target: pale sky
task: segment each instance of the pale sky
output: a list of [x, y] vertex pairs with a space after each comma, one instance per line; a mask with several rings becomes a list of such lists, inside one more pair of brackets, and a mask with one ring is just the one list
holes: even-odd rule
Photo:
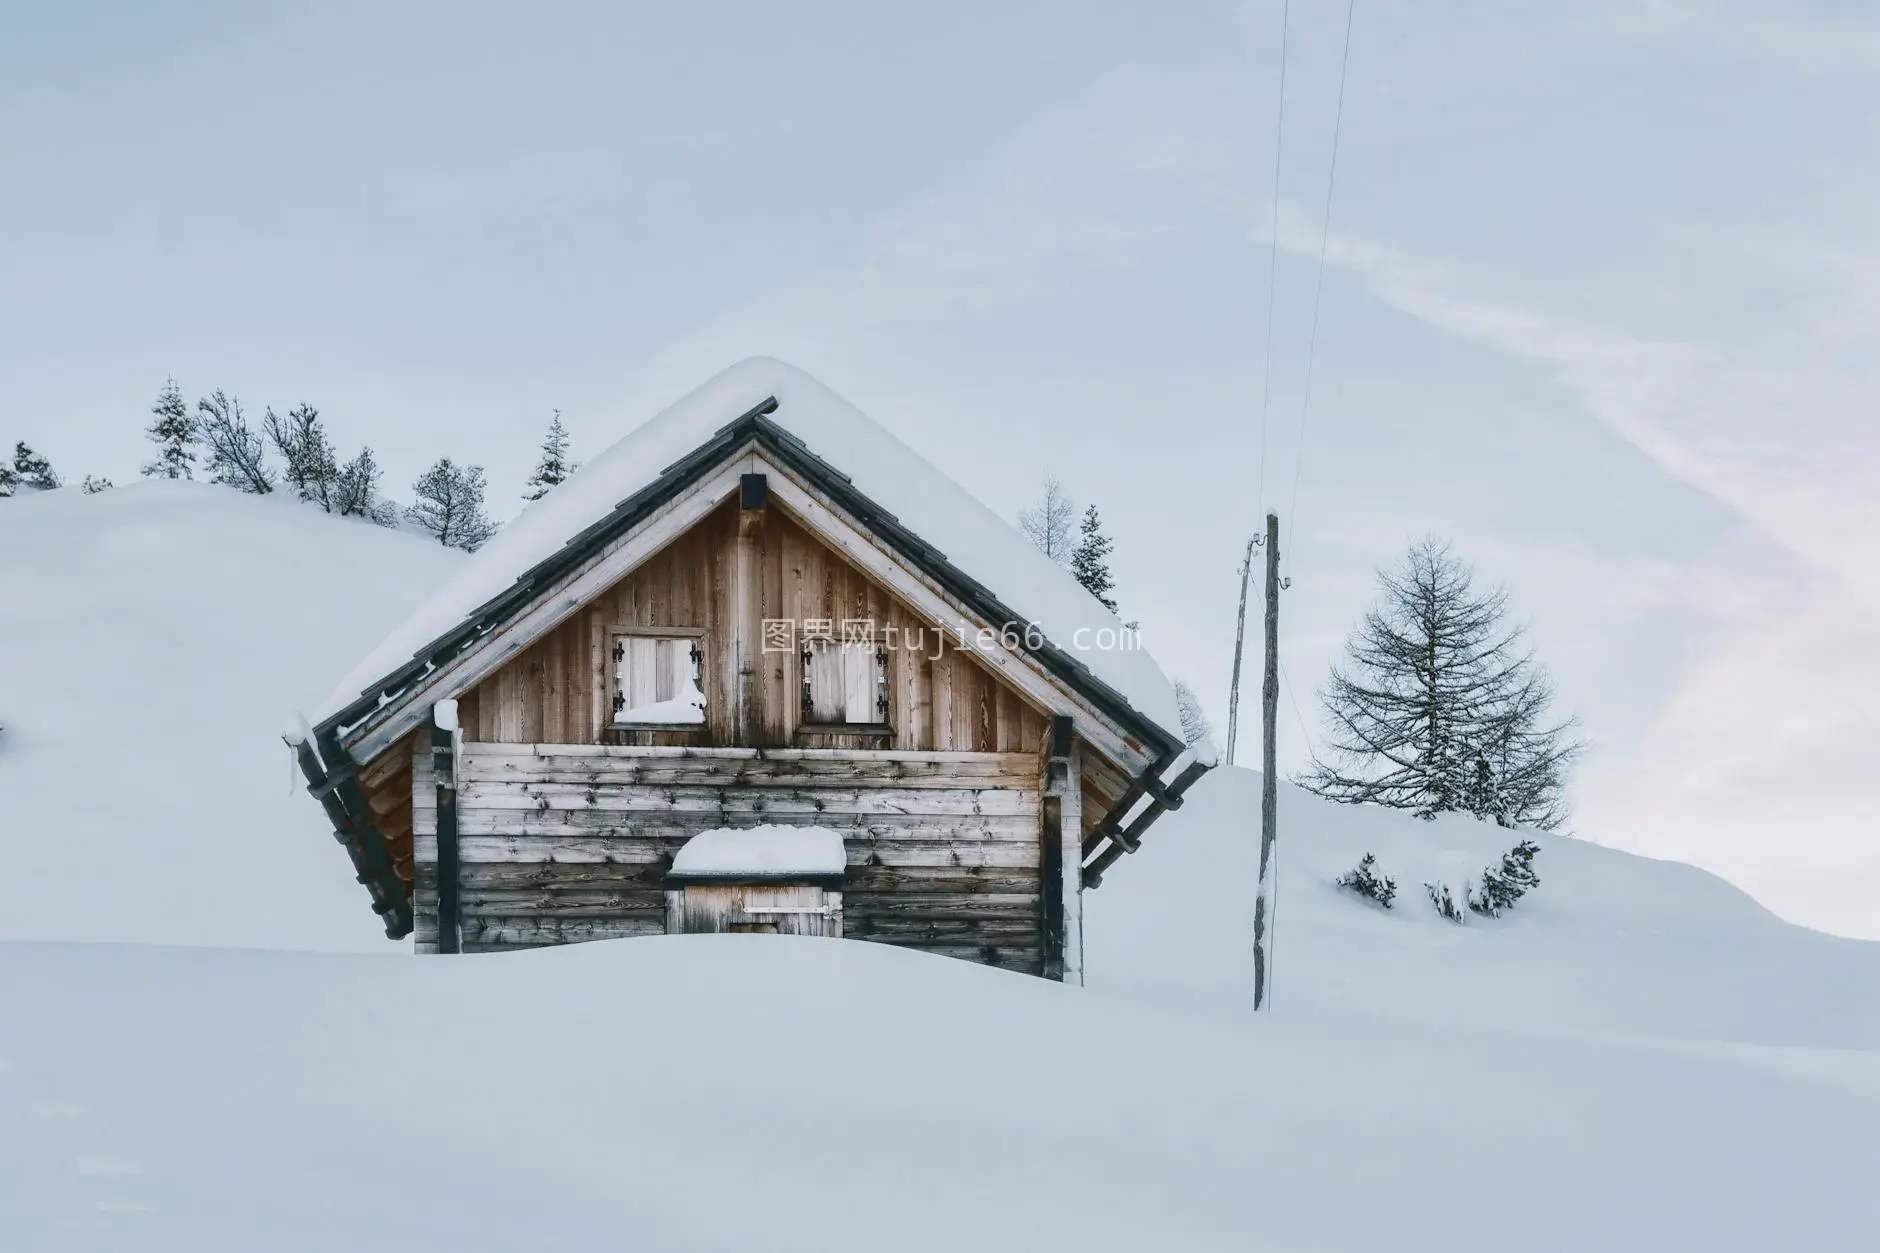
[[1860, 3], [1358, 3], [1304, 450], [1298, 440], [1345, 10], [1343, 0], [1292, 3], [1270, 370], [1265, 354], [1281, 5], [791, 4], [86, 4], [0, 7], [0, 441], [29, 440], [69, 476], [135, 477], [147, 407], [171, 373], [190, 398], [222, 386], [252, 409], [316, 403], [344, 450], [370, 441], [398, 491], [439, 453], [488, 465], [499, 511], [511, 511], [552, 408], [588, 455], [733, 359], [768, 352], [817, 373], [1005, 515], [1053, 472], [1114, 529], [1120, 600], [1167, 669], [1195, 683], [1224, 724], [1238, 549], [1267, 503], [1287, 528], [1281, 762], [1303, 762], [1318, 681], [1373, 590], [1372, 571], [1426, 531], [1448, 535], [1487, 579], [1502, 580], [1594, 747], [1574, 781], [1575, 830], [1587, 839], [1712, 867], [1795, 921], [1880, 939], [1880, 417], [1880, 15]]

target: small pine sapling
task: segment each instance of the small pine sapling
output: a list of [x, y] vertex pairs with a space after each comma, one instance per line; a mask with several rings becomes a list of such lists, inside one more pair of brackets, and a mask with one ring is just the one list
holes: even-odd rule
[[173, 376], [166, 383], [152, 409], [153, 421], [146, 429], [147, 436], [158, 450], [154, 459], [142, 466], [143, 476], [173, 479], [192, 479], [195, 460], [194, 446], [199, 435], [196, 421], [190, 413]]
[[558, 410], [555, 410], [551, 424], [543, 443], [537, 467], [524, 485], [530, 489], [524, 499], [531, 501], [540, 499], [570, 476], [576, 467], [569, 460], [570, 442]]
[[1198, 693], [1184, 680], [1177, 678], [1172, 681], [1182, 733], [1185, 742], [1191, 749], [1212, 743], [1213, 727], [1205, 712]]
[[87, 475], [82, 484], [82, 492], [87, 495], [96, 494], [111, 489], [114, 485], [110, 479], [102, 477]]
[[1335, 879], [1336, 884], [1374, 901], [1386, 909], [1390, 909], [1397, 890], [1394, 880], [1390, 876], [1378, 873], [1375, 856], [1367, 851], [1356, 867]]
[[1114, 587], [1114, 579], [1107, 562], [1115, 544], [1101, 529], [1101, 520], [1095, 505], [1086, 508], [1079, 530], [1079, 536], [1071, 552], [1069, 567], [1074, 576], [1096, 599], [1112, 612], [1117, 611], [1117, 602], [1109, 593]]
[[1540, 848], [1532, 840], [1523, 840], [1503, 854], [1499, 867], [1490, 867], [1482, 872], [1479, 890], [1470, 894], [1469, 907], [1475, 913], [1489, 917], [1498, 917], [1541, 882], [1532, 863]]

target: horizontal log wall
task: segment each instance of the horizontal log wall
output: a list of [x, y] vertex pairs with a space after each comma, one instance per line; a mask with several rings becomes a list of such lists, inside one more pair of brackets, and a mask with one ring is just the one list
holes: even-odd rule
[[[794, 650], [756, 653], [759, 671], [750, 679], [751, 727], [740, 739], [732, 714], [744, 686], [733, 657], [739, 511], [732, 500], [462, 697], [461, 715], [466, 741], [520, 744], [547, 742], [595, 744], [609, 738], [667, 744], [823, 747], [1032, 753], [1039, 749], [1047, 719], [1014, 688], [942, 637], [937, 625], [918, 618], [899, 600], [778, 509], [771, 508], [753, 542], [751, 580], [756, 619], [790, 619], [801, 639], [804, 622], [869, 618], [883, 637], [894, 628], [887, 664], [890, 735], [880, 738], [802, 732], [800, 655]], [[612, 712], [607, 689], [609, 630], [614, 627], [656, 628], [662, 626], [702, 629], [707, 724], [699, 730], [610, 732], [603, 729]]]
[[[463, 951], [483, 951], [666, 932], [664, 880], [676, 850], [701, 830], [775, 823], [831, 827], [843, 832], [849, 862], [843, 894], [845, 936], [902, 945], [1031, 973], [1040, 971], [1040, 759], [1031, 754], [827, 750], [684, 749], [579, 745], [465, 744], [459, 795]], [[413, 766], [417, 935], [420, 952], [436, 945], [436, 838], [428, 753], [417, 752]]]

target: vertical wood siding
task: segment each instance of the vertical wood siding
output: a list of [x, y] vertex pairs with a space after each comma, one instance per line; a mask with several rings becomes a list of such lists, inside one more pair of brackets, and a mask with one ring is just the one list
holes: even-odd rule
[[[460, 702], [465, 738], [471, 742], [776, 747], [798, 744], [809, 747], [1036, 753], [1042, 741], [1046, 716], [969, 654], [951, 646], [938, 625], [919, 619], [885, 590], [773, 506], [752, 540], [750, 580], [758, 619], [789, 619], [800, 642], [806, 621], [871, 619], [879, 635], [892, 638], [887, 664], [890, 735], [802, 732], [800, 653], [797, 648], [772, 653], [750, 648], [749, 676], [738, 674], [735, 588], [740, 517], [734, 501], [727, 504], [470, 692]], [[707, 722], [698, 730], [614, 732], [604, 729], [611, 706], [606, 690], [608, 631], [612, 626], [697, 628], [705, 631], [703, 667]], [[732, 712], [747, 679], [755, 714], [745, 735], [737, 735]]]

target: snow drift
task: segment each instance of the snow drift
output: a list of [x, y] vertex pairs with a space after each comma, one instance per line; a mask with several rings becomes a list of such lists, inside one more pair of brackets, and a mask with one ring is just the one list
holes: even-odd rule
[[255, 497], [210, 484], [150, 480], [93, 495], [63, 489], [0, 502], [0, 915], [0, 936], [361, 949], [385, 943], [317, 806], [309, 803], [280, 738], [284, 712], [317, 697], [332, 676], [460, 564], [463, 555], [407, 534], [329, 515], [283, 496]]
[[[1513, 835], [1461, 819], [1432, 824], [1283, 791], [1274, 1014], [1247, 1010], [1258, 775], [1226, 768], [1205, 777], [1087, 899], [1085, 990], [882, 946], [773, 936], [673, 936], [477, 958], [414, 959], [378, 937], [337, 848], [289, 774], [279, 718], [457, 567], [455, 556], [411, 538], [203, 485], [147, 484], [89, 497], [62, 491], [0, 507], [0, 857], [0, 1197], [0, 1246], [40, 1251], [612, 1248], [1167, 1250], [1869, 1250], [1880, 1235], [1880, 947], [1787, 926], [1713, 875], [1573, 841], [1540, 837], [1539, 887], [1502, 918], [1445, 923], [1421, 896], [1422, 881], [1495, 863]], [[1388, 912], [1333, 885], [1367, 851], [1401, 888]], [[370, 954], [258, 951], [353, 947]]]

